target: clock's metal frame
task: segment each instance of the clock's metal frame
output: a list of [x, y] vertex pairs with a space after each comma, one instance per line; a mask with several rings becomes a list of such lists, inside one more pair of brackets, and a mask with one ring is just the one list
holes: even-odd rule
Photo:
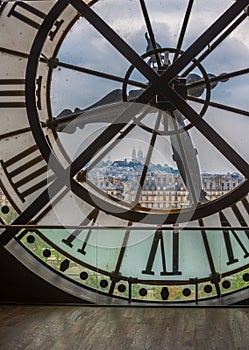
[[[53, 167], [56, 174], [63, 174], [64, 169], [58, 163], [56, 157], [51, 153], [51, 149], [42, 131], [36, 106], [36, 70], [39, 63], [43, 43], [46, 39], [52, 25], [61, 11], [67, 6], [67, 1], [60, 3], [50, 12], [41, 26], [33, 45], [27, 67], [26, 82], [27, 87], [26, 92], [27, 109], [30, 123], [34, 137], [44, 158]], [[137, 222], [169, 224], [175, 223], [178, 219], [180, 213], [182, 221], [194, 220], [205, 217], [225, 208], [237, 201], [249, 192], [249, 185], [247, 179], [243, 184], [225, 196], [217, 199], [213, 202], [198, 205], [194, 210], [190, 207], [191, 217], [188, 209], [184, 209], [172, 211], [165, 210], [162, 214], [156, 210], [149, 210], [139, 207], [117, 214], [121, 218]], [[101, 149], [102, 146], [125, 125], [125, 116], [128, 112], [129, 107], [118, 119], [113, 126], [112, 124], [94, 143], [97, 145], [91, 149], [87, 150], [70, 165], [71, 190], [92, 205], [100, 204], [99, 209], [105, 211], [109, 214], [115, 215], [115, 203], [109, 204], [107, 210], [105, 198], [96, 198], [94, 194], [89, 195], [87, 190], [78, 184], [73, 178], [82, 167], [82, 164], [88, 163], [97, 149]], [[94, 21], [94, 26], [108, 39], [110, 33], [108, 28], [104, 28], [101, 20], [96, 24], [97, 17], [91, 18], [92, 14], [90, 11], [88, 20]], [[143, 61], [145, 71], [148, 67], [147, 64], [132, 52], [127, 52], [127, 58], [130, 62], [134, 62], [134, 66], [139, 67]], [[231, 158], [236, 158], [236, 154], [228, 144], [223, 143], [222, 155], [231, 154]], [[144, 97], [140, 96], [136, 101], [137, 106], [133, 107], [131, 113], [135, 113], [140, 109], [139, 103], [143, 102]], [[124, 52], [127, 49], [125, 43], [120, 42], [115, 46]], [[159, 81], [154, 84], [161, 94], [165, 93], [161, 86], [162, 82]], [[245, 174], [248, 169], [242, 161], [239, 167]], [[197, 45], [199, 51], [205, 46], [200, 39]], [[191, 47], [186, 54], [194, 57], [194, 51]], [[237, 15], [231, 13], [227, 16], [230, 21]], [[208, 130], [207, 135], [213, 138], [214, 135], [212, 130]], [[210, 28], [206, 34], [208, 38], [206, 41], [210, 41], [209, 34]], [[220, 30], [219, 25], [216, 29], [219, 35]], [[154, 97], [155, 91], [149, 94]], [[194, 65], [200, 65], [197, 60]], [[59, 47], [55, 51], [57, 54]], [[149, 91], [150, 87], [145, 91]], [[116, 42], [114, 39], [114, 46]], [[165, 74], [168, 74], [166, 70]]]
[[[46, 140], [41, 128], [36, 108], [36, 68], [39, 63], [43, 42], [46, 38], [51, 26], [50, 24], [54, 22], [58, 15], [67, 5], [68, 1], [60, 0], [46, 18], [41, 26], [37, 37], [32, 48], [27, 69], [26, 82], [27, 87], [26, 94], [27, 108], [33, 133], [42, 154], [45, 159], [51, 163], [51, 149]], [[93, 195], [89, 196], [88, 192], [72, 178], [80, 169], [82, 165], [82, 159], [86, 160], [91, 158], [91, 153], [88, 152], [75, 161], [69, 169], [64, 169], [52, 153], [53, 161], [52, 160], [53, 169], [57, 175], [60, 174], [50, 189], [50, 195], [57, 192], [62, 186], [67, 185], [75, 192], [94, 206], [96, 206], [96, 202]], [[210, 215], [227, 207], [238, 201], [247, 194], [249, 189], [248, 179], [242, 185], [224, 197], [210, 203], [197, 207], [192, 218], [194, 220]], [[1, 237], [2, 243], [8, 244], [8, 248], [15, 256], [20, 256], [20, 245], [11, 239], [20, 229], [20, 227], [13, 227], [5, 232]], [[160, 82], [134, 54], [128, 50], [127, 55], [128, 60], [137, 67], [141, 64], [146, 73], [151, 79], [160, 93], [163, 93]], [[85, 4], [84, 6], [88, 19], [107, 39], [111, 36], [107, 27], [103, 27], [103, 24]], [[204, 42], [209, 41], [214, 34], [213, 31], [218, 34], [222, 29], [217, 24], [207, 34], [207, 38], [203, 37], [199, 40], [197, 45], [189, 50], [186, 56], [187, 61], [189, 56], [195, 56], [195, 50], [200, 50], [200, 47], [205, 46]], [[148, 211], [137, 208], [135, 211], [129, 211], [124, 214], [119, 214], [119, 217], [133, 221], [139, 221], [148, 215]], [[37, 210], [33, 204], [33, 208], [30, 208], [21, 214], [14, 224], [20, 225], [30, 221]], [[167, 221], [161, 219], [164, 214], [157, 214], [156, 210], [153, 214], [153, 223], [159, 222], [162, 224], [175, 222], [179, 212], [169, 213]], [[80, 296], [82, 288], [68, 282], [62, 282], [61, 288], [75, 295]], [[53, 273], [49, 273], [45, 268], [40, 270], [35, 268], [36, 272], [39, 270], [39, 274], [47, 280], [54, 284], [54, 278], [58, 281], [58, 276], [54, 277]], [[41, 208], [50, 199], [47, 190], [34, 202]], [[232, 152], [232, 157], [237, 166], [245, 173], [248, 173], [248, 165], [238, 160], [235, 153]], [[38, 266], [30, 255], [24, 253], [21, 261], [30, 267]], [[194, 116], [184, 103], [179, 103], [179, 109], [188, 115], [191, 122], [194, 123]], [[138, 102], [146, 102], [149, 98], [154, 93], [152, 87], [140, 98], [138, 98]], [[124, 52], [128, 47], [116, 38], [113, 43], [117, 48]], [[108, 296], [98, 296], [97, 300], [101, 303], [113, 303]], [[249, 1], [242, 1], [242, 0], [233, 5], [233, 10], [248, 5]], [[226, 23], [230, 23], [236, 16], [231, 12], [222, 18]], [[225, 302], [236, 301], [237, 297], [230, 295], [221, 298]], [[223, 142], [223, 148], [222, 153], [226, 154], [231, 151], [231, 147]], [[83, 291], [82, 296], [87, 299], [89, 293], [89, 300], [94, 299], [91, 291], [87, 292]], [[117, 132], [124, 122], [121, 118], [120, 121], [113, 129]], [[210, 305], [220, 304], [220, 300], [207, 300]], [[169, 71], [169, 76], [173, 79], [176, 70], [174, 67]], [[79, 1], [71, 0], [76, 8], [80, 8]], [[105, 134], [96, 146], [100, 147], [107, 134]], [[114, 207], [109, 206], [109, 211], [105, 210], [108, 213], [115, 213]], [[214, 134], [212, 130], [208, 130], [206, 134], [213, 138]], [[242, 295], [247, 293], [247, 290], [238, 293], [240, 299]], [[167, 88], [167, 93], [173, 98], [170, 88]], [[222, 35], [228, 35], [232, 30], [232, 28]], [[71, 183], [67, 183], [68, 174], [71, 179]], [[105, 207], [103, 198], [103, 207], [101, 204], [99, 209], [104, 209]], [[52, 67], [49, 74], [49, 79], [51, 79]], [[60, 43], [56, 49], [55, 54], [59, 49]], [[241, 270], [243, 270], [249, 266], [245, 265]], [[184, 57], [181, 61], [185, 64], [185, 59]], [[118, 297], [114, 303], [119, 303]], [[167, 81], [167, 79], [161, 79], [162, 82]], [[188, 214], [186, 209], [186, 217], [189, 218]], [[74, 23], [74, 19], [69, 27]], [[183, 211], [181, 215], [184, 219]], [[150, 218], [147, 223], [151, 223]], [[205, 226], [201, 229], [205, 231]], [[242, 229], [246, 230], [247, 226]], [[92, 4], [98, 1], [93, 1]]]

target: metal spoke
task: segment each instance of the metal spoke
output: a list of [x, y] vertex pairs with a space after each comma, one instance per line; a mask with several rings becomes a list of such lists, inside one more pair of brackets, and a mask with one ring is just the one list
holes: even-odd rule
[[147, 29], [152, 45], [153, 49], [155, 52], [154, 56], [156, 57], [156, 61], [159, 69], [162, 66], [160, 56], [158, 52], [157, 51], [157, 45], [155, 39], [154, 33], [152, 27], [148, 13], [145, 2], [144, 0], [140, 0], [140, 3], [145, 21]]
[[[220, 104], [215, 102], [209, 101], [208, 104], [209, 106], [223, 110], [229, 111], [230, 112], [247, 116], [249, 116], [249, 112], [245, 110], [243, 110], [233, 107], [226, 105]], [[198, 98], [190, 96], [188, 96], [187, 99], [194, 102], [202, 104], [203, 104], [207, 102], [203, 99]]]
[[[207, 53], [205, 57], [210, 53], [210, 49], [212, 50], [214, 44], [210, 47], [210, 43], [231, 23], [248, 4], [249, 0], [243, 0], [235, 2], [225, 13], [223, 13], [194, 43], [179, 57], [179, 59], [175, 63], [170, 66], [165, 73], [161, 76], [162, 80], [164, 79], [168, 82], [172, 80], [178, 74], [206, 47], [208, 47]], [[227, 35], [231, 33], [239, 24], [243, 20], [247, 17], [244, 13], [241, 17], [244, 18], [239, 22], [237, 21], [218, 39], [219, 43], [223, 41]], [[198, 61], [192, 65], [190, 70], [190, 68], [183, 73], [184, 76], [194, 69], [193, 68], [197, 62], [200, 62], [199, 58]]]
[[141, 73], [151, 82], [156, 82], [158, 76], [156, 72], [129, 46], [107, 23], [100, 17], [84, 2], [80, 0], [71, 0], [70, 2], [95, 29], [113, 46]]
[[190, 106], [169, 86], [165, 86], [165, 92], [168, 97], [170, 102], [174, 104], [179, 111], [208, 139], [223, 155], [227, 159], [246, 177], [244, 178], [249, 178], [249, 164], [228, 144], [208, 123], [202, 118], [200, 118], [199, 114]]
[[177, 50], [175, 53], [173, 60], [173, 62], [175, 62], [179, 55], [179, 51], [181, 50], [183, 41], [184, 39], [187, 27], [190, 17], [192, 8], [194, 1], [195, 0], [189, 0], [188, 6], [186, 12], [182, 26], [176, 49]]
[[224, 73], [217, 78], [220, 78], [220, 81], [222, 81], [222, 79], [229, 79], [235, 77], [242, 76], [240, 75], [245, 75], [249, 73], [249, 68], [245, 68], [247, 69], [244, 69], [236, 71], [229, 73]]
[[[73, 65], [68, 63], [62, 62], [56, 59], [50, 59], [49, 61], [48, 59], [48, 64], [52, 66], [57, 66], [72, 70], [90, 75], [110, 80], [119, 82], [124, 83], [124, 78], [103, 72], [98, 71], [79, 66]], [[128, 80], [127, 83], [133, 86], [134, 86], [145, 89], [149, 85], [132, 80]]]
[[[231, 33], [235, 29], [248, 17], [246, 13], [244, 12], [225, 32], [212, 44], [208, 43], [204, 46], [208, 46], [208, 47], [203, 53], [197, 60], [197, 61], [193, 63], [187, 70], [186, 69], [182, 75], [182, 76], [186, 76], [195, 68], [197, 64], [196, 65], [197, 62], [199, 63], [203, 61], [208, 55], [224, 41]], [[225, 27], [224, 27], [219, 31], [221, 32]], [[243, 5], [246, 6], [247, 4]], [[236, 17], [235, 15], [234, 18]]]
[[136, 196], [134, 200], [135, 205], [136, 205], [141, 195], [142, 190], [143, 188], [147, 173], [150, 161], [152, 156], [153, 150], [158, 134], [157, 132], [159, 128], [160, 122], [162, 118], [162, 112], [159, 112], [157, 118], [155, 126], [154, 131], [152, 134], [152, 135], [149, 146], [148, 151], [143, 169], [140, 179], [139, 184], [137, 191]]

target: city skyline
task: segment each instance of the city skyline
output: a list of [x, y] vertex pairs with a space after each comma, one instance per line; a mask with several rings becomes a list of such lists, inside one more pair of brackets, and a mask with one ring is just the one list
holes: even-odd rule
[[[141, 158], [139, 159], [134, 159], [134, 150], [135, 150], [137, 154], [137, 149], [135, 146], [131, 146], [131, 155], [126, 157], [122, 159], [115, 157], [113, 159], [109, 156], [101, 161], [105, 163], [107, 162], [111, 163], [110, 162], [114, 163], [118, 161], [123, 161], [132, 162], [136, 161], [141, 162]], [[205, 174], [212, 174], [221, 175], [232, 174], [236, 174], [240, 175], [240, 173], [235, 171], [236, 172], [225, 172], [221, 173], [215, 172], [214, 173], [207, 171], [203, 171], [200, 173]], [[150, 164], [157, 165], [158, 165], [171, 168], [179, 172], [178, 168], [177, 170], [177, 166], [175, 163], [175, 167], [171, 167], [170, 164], [166, 163], [156, 163], [150, 162]], [[142, 152], [142, 165], [145, 160], [144, 155], [144, 148], [143, 150], [142, 146], [138, 146], [138, 151], [141, 150]], [[100, 162], [98, 166], [101, 164]]]
[[[116, 160], [112, 162], [110, 158], [105, 162], [104, 161], [87, 173], [87, 179], [101, 190], [109, 195], [127, 203], [131, 204], [135, 202], [142, 206], [149, 208], [165, 209], [166, 208], [183, 208], [193, 205], [193, 200], [203, 203], [212, 200], [216, 199], [234, 189], [242, 183], [243, 177], [239, 174], [212, 174], [204, 173], [200, 174], [201, 187], [197, 188], [194, 183], [195, 193], [194, 197], [182, 175], [178, 170], [165, 166], [149, 164], [146, 173], [144, 176], [144, 164], [135, 159], [135, 148], [133, 148], [132, 155], [133, 159]], [[84, 172], [79, 172], [76, 178], [78, 182], [85, 181], [85, 177]]]

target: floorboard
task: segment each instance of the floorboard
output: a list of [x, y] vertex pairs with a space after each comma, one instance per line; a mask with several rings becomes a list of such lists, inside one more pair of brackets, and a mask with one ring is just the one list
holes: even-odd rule
[[59, 306], [0, 305], [0, 350], [33, 350], [37, 349], [46, 350], [155, 350], [191, 350], [214, 350], [249, 350], [249, 344], [248, 328], [249, 314], [249, 308], [159, 308], [125, 307]]

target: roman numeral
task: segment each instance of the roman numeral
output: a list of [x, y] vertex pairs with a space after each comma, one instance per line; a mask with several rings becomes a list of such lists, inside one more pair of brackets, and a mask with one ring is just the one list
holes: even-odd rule
[[[0, 79], [0, 108], [22, 108], [26, 106], [25, 101], [25, 79]], [[42, 76], [39, 76], [36, 81], [36, 91], [37, 107], [40, 111], [41, 109], [41, 94]], [[12, 100], [15, 98], [21, 101]]]
[[[6, 161], [1, 161], [2, 168], [4, 169], [5, 173], [17, 194], [18, 194], [20, 198], [24, 203], [26, 197], [44, 187], [55, 178], [54, 175], [47, 176], [47, 166], [36, 145], [35, 145], [18, 154], [10, 159]], [[41, 180], [41, 175], [44, 175], [42, 179]], [[35, 165], [35, 169], [33, 168]]]
[[179, 271], [179, 232], [175, 231], [171, 234], [173, 235], [172, 246], [172, 271], [167, 271], [166, 263], [166, 259], [164, 245], [164, 239], [162, 230], [157, 230], [154, 234], [154, 236], [147, 263], [145, 270], [142, 271], [143, 274], [154, 275], [154, 271], [152, 271], [153, 266], [158, 247], [160, 242], [161, 253], [162, 269], [160, 275], [180, 275], [183, 273]]
[[[125, 253], [127, 246], [127, 245], [131, 230], [129, 229], [128, 228], [125, 232], [124, 238], [123, 239], [122, 246], [121, 246], [117, 262], [115, 269], [111, 277], [111, 283], [109, 291], [109, 295], [113, 294], [116, 283], [120, 280], [120, 274], [119, 276], [120, 269]], [[133, 224], [133, 222], [129, 220], [128, 225], [130, 228]]]
[[[234, 250], [232, 242], [231, 237], [234, 237], [235, 241], [236, 241], [243, 252], [244, 254], [243, 258], [247, 258], [249, 257], [249, 253], [239, 236], [238, 233], [233, 230], [227, 230], [223, 229], [223, 234], [227, 255], [228, 258], [227, 265], [229, 265], [233, 264], [239, 261], [235, 256], [234, 254]], [[231, 225], [226, 217], [223, 212], [220, 212], [219, 215], [221, 226], [226, 227], [231, 227]], [[234, 206], [235, 214], [237, 211], [237, 219], [238, 217], [242, 220], [241, 223], [245, 222], [241, 213], [238, 214], [239, 209], [238, 208]], [[248, 240], [249, 238], [249, 233], [246, 229], [245, 231], [241, 231], [241, 233], [243, 232], [246, 236]]]
[[[237, 219], [242, 227], [246, 227], [248, 226], [244, 218], [237, 205], [236, 204], [232, 206], [232, 209]], [[249, 240], [249, 231], [247, 230], [244, 231], [248, 238]], [[245, 199], [246, 201], [246, 198]]]
[[21, 108], [25, 107], [25, 91], [24, 87], [25, 81], [24, 79], [0, 79], [0, 108]]
[[[211, 251], [209, 243], [207, 236], [206, 230], [204, 228], [204, 223], [203, 219], [199, 219], [198, 222], [201, 229], [201, 234], [203, 242], [205, 249], [205, 253], [206, 253], [210, 269], [211, 274], [210, 275], [210, 280], [215, 286], [217, 296], [220, 296], [221, 294], [219, 282], [220, 280], [220, 274], [216, 271], [214, 262]], [[197, 288], [196, 291], [197, 293]]]
[[[40, 28], [40, 24], [42, 21], [46, 16], [46, 14], [35, 7], [30, 5], [25, 2], [23, 2], [17, 1], [12, 7], [8, 14], [8, 17], [14, 17], [28, 25], [38, 30]], [[50, 31], [49, 36], [51, 41], [53, 40], [60, 27], [64, 21], [62, 20], [60, 21], [56, 21], [54, 24], [55, 29]]]
[[38, 109], [40, 110], [42, 109], [41, 104], [41, 90], [42, 80], [42, 76], [39, 76], [36, 81], [36, 104]]
[[241, 201], [243, 205], [246, 210], [246, 211], [248, 214], [249, 216], [249, 205], [248, 201], [246, 197], [244, 197]]
[[13, 16], [31, 26], [37, 29], [39, 29], [40, 25], [39, 23], [35, 21], [28, 17], [28, 12], [30, 17], [31, 14], [40, 19], [44, 19], [47, 15], [34, 7], [24, 2], [15, 2], [15, 3], [8, 14], [8, 18], [9, 17]]
[[[99, 214], [99, 210], [94, 208], [82, 222], [81, 225], [84, 226], [89, 225], [90, 227], [88, 230], [86, 237], [82, 245], [82, 247], [77, 250], [78, 252], [83, 254], [84, 255], [86, 254], [86, 250], [85, 249], [87, 245], [89, 239], [92, 232], [92, 228], [95, 224], [96, 221]], [[62, 239], [63, 244], [64, 243], [71, 248], [73, 248], [73, 244], [74, 240], [78, 237], [83, 230], [81, 229], [76, 229], [69, 235], [67, 239]]]

